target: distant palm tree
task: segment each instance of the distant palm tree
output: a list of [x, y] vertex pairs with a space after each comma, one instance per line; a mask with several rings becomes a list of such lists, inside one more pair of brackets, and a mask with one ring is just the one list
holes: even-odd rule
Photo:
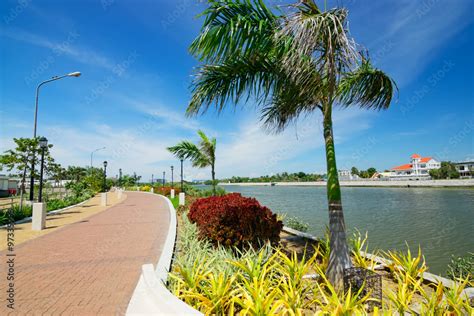
[[256, 100], [262, 111], [262, 121], [275, 131], [281, 131], [302, 114], [307, 114], [318, 110], [322, 112], [327, 166], [327, 190], [331, 251], [327, 273], [330, 281], [338, 288], [342, 287], [344, 269], [351, 266], [347, 242], [337, 169], [332, 122], [333, 105], [344, 107], [356, 105], [362, 108], [379, 110], [389, 108], [396, 86], [392, 79], [381, 71], [373, 67], [367, 55], [359, 52], [349, 34], [347, 24], [347, 9], [337, 8], [323, 11], [311, 0], [303, 0], [288, 8], [287, 15], [277, 15], [261, 1], [247, 1], [213, 0], [204, 12], [205, 20], [200, 34], [192, 43], [190, 50], [204, 64], [198, 68], [193, 84], [192, 98], [187, 110], [188, 116], [205, 112], [212, 105], [220, 112], [230, 103], [235, 107], [241, 101]]
[[217, 194], [216, 193], [215, 164], [216, 138], [209, 139], [202, 130], [200, 130], [197, 132], [201, 139], [198, 145], [186, 140], [182, 141], [175, 146], [170, 147], [166, 148], [172, 153], [179, 159], [187, 159], [191, 160], [193, 167], [203, 168], [211, 166], [211, 172], [213, 191], [213, 195]]

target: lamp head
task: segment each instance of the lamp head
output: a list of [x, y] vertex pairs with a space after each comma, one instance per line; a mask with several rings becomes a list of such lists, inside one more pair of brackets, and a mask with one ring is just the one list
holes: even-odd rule
[[71, 72], [73, 73], [69, 73], [67, 76], [73, 77], [77, 77], [81, 76], [81, 72]]
[[108, 161], [104, 161], [103, 163], [105, 169], [106, 168], [108, 163], [106, 162]]
[[39, 144], [40, 148], [44, 149], [48, 146], [48, 142], [47, 138], [43, 137], [42, 136], [39, 140]]

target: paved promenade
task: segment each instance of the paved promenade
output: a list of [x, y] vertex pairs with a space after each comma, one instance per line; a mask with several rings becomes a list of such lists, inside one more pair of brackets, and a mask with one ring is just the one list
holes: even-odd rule
[[7, 259], [5, 251], [0, 252], [1, 259], [0, 282], [0, 315], [124, 315], [141, 272], [141, 265], [145, 263], [157, 263], [168, 229], [169, 221], [168, 205], [160, 197], [137, 192], [127, 192], [127, 197], [124, 201], [102, 212], [75, 223], [66, 226], [51, 233], [23, 243], [15, 248], [14, 270], [15, 308], [14, 312], [7, 308], [7, 274], [6, 263]]

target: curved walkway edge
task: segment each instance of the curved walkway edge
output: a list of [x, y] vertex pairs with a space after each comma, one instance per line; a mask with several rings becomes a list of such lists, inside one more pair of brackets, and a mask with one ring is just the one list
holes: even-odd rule
[[[152, 264], [143, 264], [139, 281], [136, 287], [127, 309], [126, 315], [203, 315], [185, 303], [172, 294], [167, 288], [166, 284], [172, 261], [176, 240], [176, 230], [177, 224], [176, 211], [170, 200], [164, 196], [158, 195], [167, 202], [169, 212], [170, 222], [167, 236], [161, 254], [155, 270]], [[157, 195], [152, 193], [146, 193], [155, 195]]]

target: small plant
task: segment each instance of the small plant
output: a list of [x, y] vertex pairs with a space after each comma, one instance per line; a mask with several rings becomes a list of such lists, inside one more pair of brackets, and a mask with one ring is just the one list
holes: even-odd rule
[[302, 232], [307, 232], [309, 228], [309, 224], [305, 223], [297, 217], [287, 217], [285, 221], [286, 225], [291, 228]]
[[467, 256], [462, 257], [458, 257], [452, 256], [451, 261], [448, 266], [448, 268], [446, 272], [449, 277], [454, 280], [458, 278], [465, 279], [467, 278], [472, 284], [474, 281], [474, 252], [470, 252]]
[[413, 312], [410, 306], [412, 302], [414, 296], [421, 286], [422, 279], [414, 280], [410, 275], [406, 274], [401, 278], [397, 276], [397, 288], [396, 293], [388, 289], [385, 293], [390, 302], [390, 306], [394, 308], [400, 315], [404, 315], [407, 311], [409, 313]]
[[351, 252], [352, 254], [352, 258], [354, 262], [355, 266], [360, 267], [365, 269], [374, 270], [376, 263], [373, 259], [368, 259], [363, 253], [368, 254], [368, 234], [366, 231], [364, 238], [362, 238], [361, 233], [357, 230], [353, 235], [352, 239], [350, 241], [352, 248]]
[[220, 197], [211, 197], [196, 200], [191, 206], [188, 216], [191, 222], [196, 223], [199, 229], [200, 236], [207, 238], [216, 245], [233, 246], [239, 249], [251, 245], [257, 248], [262, 245], [267, 241], [275, 245], [279, 240], [279, 236], [283, 225], [268, 208], [260, 205], [256, 199], [244, 197], [237, 193], [233, 193]]
[[389, 267], [390, 270], [395, 278], [403, 280], [406, 283], [413, 283], [410, 287], [414, 288], [415, 283], [411, 282], [419, 280], [427, 269], [424, 258], [421, 251], [420, 246], [418, 249], [418, 253], [416, 257], [413, 257], [407, 243], [407, 250], [406, 254], [402, 252], [394, 251], [390, 251], [386, 253], [393, 262]]

